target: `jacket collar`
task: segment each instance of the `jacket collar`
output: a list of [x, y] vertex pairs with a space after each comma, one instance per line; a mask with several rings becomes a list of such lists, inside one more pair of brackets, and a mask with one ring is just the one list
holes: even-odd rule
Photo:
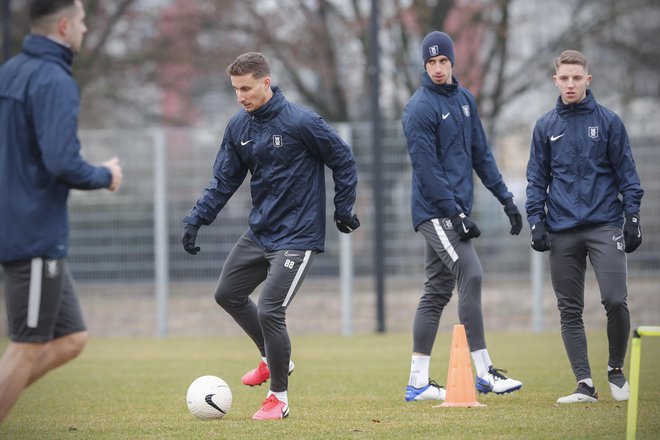
[[452, 84], [435, 84], [431, 79], [428, 73], [424, 72], [422, 78], [422, 86], [436, 93], [444, 95], [452, 95], [456, 93], [459, 85], [456, 77], [452, 75]]
[[556, 109], [560, 116], [565, 117], [586, 115], [594, 111], [597, 104], [594, 96], [590, 89], [587, 89], [585, 99], [576, 104], [564, 104], [560, 96], [557, 101], [556, 105]]
[[271, 88], [273, 95], [269, 101], [261, 107], [248, 114], [254, 119], [266, 122], [272, 120], [281, 110], [284, 106], [286, 102], [284, 95], [279, 86], [271, 86]]
[[48, 60], [56, 63], [62, 66], [67, 72], [71, 73], [71, 66], [74, 54], [69, 48], [45, 36], [34, 34], [29, 34], [24, 38], [22, 50], [26, 55]]

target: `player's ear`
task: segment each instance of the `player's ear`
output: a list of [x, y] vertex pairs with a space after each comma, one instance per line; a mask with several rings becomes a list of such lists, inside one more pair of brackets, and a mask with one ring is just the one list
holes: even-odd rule
[[70, 23], [69, 18], [65, 15], [61, 17], [60, 17], [57, 23], [57, 30], [58, 36], [62, 37], [62, 39], [66, 40], [66, 36], [68, 35]]

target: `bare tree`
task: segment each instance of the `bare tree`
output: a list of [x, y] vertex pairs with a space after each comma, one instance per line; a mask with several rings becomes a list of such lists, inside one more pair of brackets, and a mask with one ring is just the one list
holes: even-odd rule
[[[206, 107], [210, 95], [227, 98], [232, 92], [224, 70], [237, 54], [251, 50], [263, 51], [272, 59], [275, 82], [282, 84], [287, 95], [312, 107], [330, 121], [368, 120], [368, 74], [370, 1], [364, 0], [282, 0], [275, 2], [252, 0], [166, 0], [160, 8], [146, 9], [141, 0], [119, 0], [112, 2], [85, 0], [89, 30], [83, 51], [73, 66], [84, 96], [82, 121], [85, 126], [132, 125], [152, 123], [187, 126], [207, 119]], [[660, 16], [660, 4], [652, 0], [558, 0], [554, 2], [511, 0], [464, 1], [448, 0], [381, 0], [381, 103], [386, 118], [398, 118], [410, 94], [419, 86], [422, 71], [420, 47], [422, 37], [431, 30], [444, 30], [454, 37], [457, 52], [456, 77], [476, 95], [483, 115], [495, 119], [506, 109], [522, 101], [550, 71], [552, 58], [563, 48], [584, 49], [592, 62], [609, 66], [601, 75], [610, 83], [621, 83], [620, 78], [632, 78], [614, 91], [621, 100], [629, 103], [640, 97], [660, 97], [659, 45], [656, 38]], [[12, 3], [16, 48], [27, 30], [27, 20], [17, 1]], [[537, 9], [544, 7], [552, 11], [551, 17], [539, 16]]]

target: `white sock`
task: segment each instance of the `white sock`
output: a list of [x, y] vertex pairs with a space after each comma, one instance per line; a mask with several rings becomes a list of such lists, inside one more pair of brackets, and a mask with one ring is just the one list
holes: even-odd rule
[[429, 374], [430, 356], [420, 355], [412, 355], [411, 365], [410, 376], [408, 385], [412, 386], [415, 388], [421, 388], [429, 384]]
[[578, 385], [580, 382], [584, 383], [590, 387], [591, 387], [595, 386], [593, 384], [592, 378], [585, 378], [587, 379], [583, 379], [579, 381], [578, 380]]
[[267, 364], [267, 358], [266, 357], [262, 357], [262, 361]]
[[271, 395], [275, 395], [276, 398], [280, 401], [284, 403], [288, 406], [288, 400], [287, 391], [279, 392], [274, 392], [270, 390], [269, 391], [267, 397]]
[[477, 376], [479, 377], [483, 377], [488, 373], [489, 369], [492, 365], [492, 363], [487, 349], [482, 349], [471, 352], [472, 358], [474, 362]]

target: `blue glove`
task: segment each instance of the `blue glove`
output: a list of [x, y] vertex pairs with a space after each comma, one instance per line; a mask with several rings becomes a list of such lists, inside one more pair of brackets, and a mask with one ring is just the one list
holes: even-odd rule
[[549, 235], [546, 229], [543, 221], [534, 224], [531, 228], [531, 247], [535, 250], [539, 252], [543, 252], [551, 250], [551, 244]]
[[184, 250], [190, 254], [195, 255], [201, 250], [199, 246], [195, 246], [196, 239], [198, 230], [197, 226], [186, 223], [184, 227], [184, 232], [181, 240], [183, 245]]
[[346, 218], [340, 217], [335, 214], [334, 219], [337, 227], [340, 232], [348, 234], [352, 232], [360, 226], [360, 222], [356, 214], [353, 214], [352, 217]]
[[504, 209], [505, 214], [508, 216], [511, 225], [510, 234], [513, 235], [517, 235], [521, 232], [522, 228], [522, 217], [519, 211], [512, 198], [510, 198], [505, 200]]
[[637, 249], [642, 242], [642, 236], [640, 218], [639, 214], [627, 214], [625, 218], [624, 228], [623, 232], [624, 236], [625, 250], [626, 253], [631, 253]]
[[479, 229], [475, 223], [467, 216], [462, 212], [460, 212], [451, 219], [454, 230], [460, 234], [460, 240], [465, 241], [470, 239], [479, 237], [481, 233]]

